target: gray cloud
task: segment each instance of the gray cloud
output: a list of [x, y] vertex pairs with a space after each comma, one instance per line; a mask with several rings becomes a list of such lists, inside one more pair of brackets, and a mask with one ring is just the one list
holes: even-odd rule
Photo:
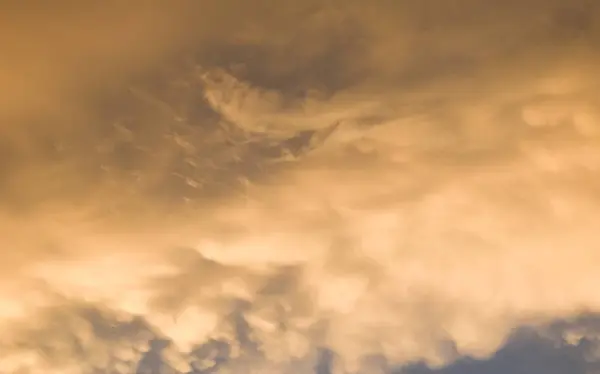
[[447, 366], [439, 368], [431, 368], [424, 364], [415, 364], [393, 369], [394, 373], [418, 374], [435, 373], [479, 373], [490, 374], [512, 372], [545, 373], [583, 373], [596, 372], [598, 368], [597, 349], [597, 317], [588, 315], [567, 320], [555, 321], [545, 326], [533, 327], [529, 326], [516, 328], [508, 337], [503, 346], [488, 359], [481, 360], [469, 358], [462, 358]]

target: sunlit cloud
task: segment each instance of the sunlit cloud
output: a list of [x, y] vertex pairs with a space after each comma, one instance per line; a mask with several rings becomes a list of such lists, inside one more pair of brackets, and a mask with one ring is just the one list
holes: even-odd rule
[[597, 41], [598, 7], [586, 1], [508, 1], [493, 7], [471, 0], [435, 4], [406, 1], [333, 1], [285, 2], [281, 5], [228, 1], [157, 3], [29, 10], [7, 6], [0, 30], [7, 29], [0, 72], [5, 100], [0, 105], [0, 296], [1, 350], [10, 356], [0, 366], [4, 373], [91, 373], [101, 369], [124, 374], [149, 366], [169, 365], [179, 372], [447, 373], [516, 370], [526, 361], [533, 372], [579, 373], [595, 369], [596, 314], [600, 311], [598, 256], [600, 132]]

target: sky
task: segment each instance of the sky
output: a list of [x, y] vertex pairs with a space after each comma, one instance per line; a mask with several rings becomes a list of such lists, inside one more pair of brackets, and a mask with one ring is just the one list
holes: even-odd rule
[[587, 0], [370, 0], [280, 0], [126, 1], [43, 3], [7, 1], [0, 4], [0, 359], [1, 373], [154, 373], [168, 367], [178, 373], [384, 373], [403, 374], [600, 373], [600, 274], [596, 268], [600, 257], [600, 147], [600, 5]]

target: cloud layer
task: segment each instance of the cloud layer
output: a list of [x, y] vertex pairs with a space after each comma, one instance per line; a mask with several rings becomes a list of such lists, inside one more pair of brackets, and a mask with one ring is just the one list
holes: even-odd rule
[[[507, 1], [495, 7], [469, 0], [438, 3], [407, 1], [285, 1], [280, 5], [223, 0], [168, 5], [154, 2], [29, 9], [5, 6], [0, 69], [5, 99], [0, 106], [0, 314], [4, 322], [1, 350], [10, 356], [0, 366], [7, 373], [135, 371], [135, 367], [167, 362], [181, 372], [241, 371], [338, 372], [346, 371], [420, 373], [497, 372], [525, 366], [541, 373], [550, 364], [556, 372], [592, 372], [584, 342], [566, 342], [564, 335], [547, 337], [551, 322], [598, 311], [597, 276], [599, 202], [596, 183], [600, 159], [599, 88], [594, 79], [598, 72], [598, 7], [591, 2]], [[594, 322], [577, 320], [560, 329], [594, 335]], [[513, 328], [534, 325], [535, 334], [511, 338]]]

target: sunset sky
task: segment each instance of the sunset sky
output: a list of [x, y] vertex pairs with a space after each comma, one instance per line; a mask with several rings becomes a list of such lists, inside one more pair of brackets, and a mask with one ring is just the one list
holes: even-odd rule
[[600, 3], [590, 0], [218, 0], [34, 2], [25, 0], [0, 2], [0, 373], [133, 373], [168, 365], [179, 373], [217, 373], [414, 374], [581, 374], [600, 373]]

